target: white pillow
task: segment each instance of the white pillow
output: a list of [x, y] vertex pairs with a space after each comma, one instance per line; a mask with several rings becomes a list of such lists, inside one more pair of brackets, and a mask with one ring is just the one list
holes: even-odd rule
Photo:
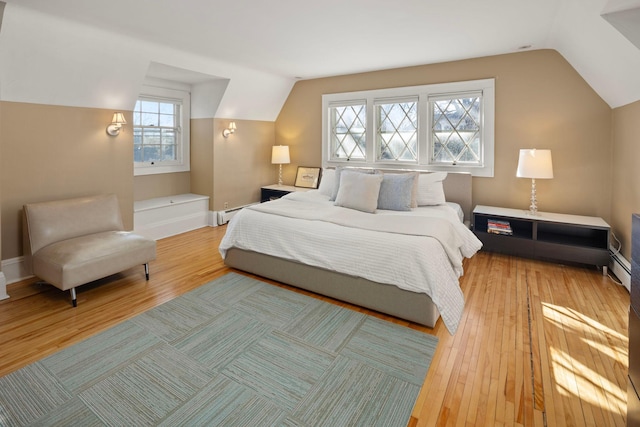
[[323, 169], [319, 186], [318, 191], [322, 194], [329, 196], [331, 196], [335, 185], [335, 179], [336, 173], [335, 169]]
[[335, 205], [370, 213], [375, 213], [377, 206], [379, 193], [383, 175], [377, 174], [368, 174], [344, 170], [341, 173], [339, 190], [334, 203]]
[[348, 171], [357, 173], [370, 174], [377, 173], [372, 169], [348, 168], [340, 166], [335, 169], [334, 187], [332, 192], [330, 195], [330, 200], [335, 202], [338, 193], [341, 182], [341, 173], [344, 171]]
[[442, 181], [446, 178], [447, 174], [446, 172], [436, 172], [434, 173], [421, 173], [419, 177], [417, 200], [418, 207], [419, 206], [441, 205], [446, 203], [446, 201]]

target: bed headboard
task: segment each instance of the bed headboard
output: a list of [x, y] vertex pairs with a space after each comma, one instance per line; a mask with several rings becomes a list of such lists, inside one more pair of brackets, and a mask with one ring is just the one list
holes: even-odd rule
[[462, 208], [465, 216], [465, 221], [469, 221], [471, 217], [472, 205], [472, 176], [468, 173], [455, 173], [449, 172], [446, 179], [443, 182], [446, 201], [458, 203]]

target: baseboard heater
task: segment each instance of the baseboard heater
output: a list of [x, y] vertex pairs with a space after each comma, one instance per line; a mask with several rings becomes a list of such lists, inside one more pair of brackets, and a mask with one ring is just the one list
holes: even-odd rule
[[628, 290], [630, 290], [631, 270], [631, 266], [630, 262], [623, 257], [620, 253], [612, 252], [611, 255], [611, 270], [620, 281], [626, 288]]
[[249, 204], [222, 211], [218, 211], [217, 216], [217, 224], [219, 225], [223, 225], [229, 222], [231, 218], [235, 215], [242, 209], [248, 206], [255, 204], [256, 203], [251, 203], [253, 204]]

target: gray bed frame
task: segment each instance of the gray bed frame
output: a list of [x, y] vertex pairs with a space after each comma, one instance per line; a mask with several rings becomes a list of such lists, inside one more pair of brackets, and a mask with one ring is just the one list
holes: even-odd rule
[[[231, 267], [316, 293], [363, 307], [433, 328], [440, 316], [439, 312], [428, 295], [404, 290], [392, 285], [378, 283], [358, 277], [307, 265], [294, 261], [231, 247], [227, 252], [225, 264]], [[472, 202], [471, 174], [449, 173], [443, 183], [447, 201], [459, 203], [463, 210], [466, 222], [470, 218]]]

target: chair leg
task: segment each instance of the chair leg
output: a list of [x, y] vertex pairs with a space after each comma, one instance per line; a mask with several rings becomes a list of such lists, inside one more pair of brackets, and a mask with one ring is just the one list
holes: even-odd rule
[[148, 281], [150, 276], [149, 273], [149, 264], [147, 263], [144, 264], [146, 280]]
[[77, 307], [77, 300], [75, 287], [70, 289], [72, 301], [73, 307]]

